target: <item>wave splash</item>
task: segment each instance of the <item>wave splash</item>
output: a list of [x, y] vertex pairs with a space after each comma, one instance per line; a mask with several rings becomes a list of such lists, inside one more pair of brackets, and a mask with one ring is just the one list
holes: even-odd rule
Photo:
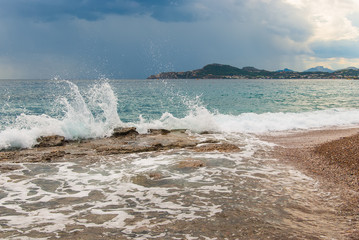
[[110, 136], [116, 127], [135, 126], [140, 133], [147, 133], [148, 129], [188, 129], [195, 132], [211, 131], [221, 133], [263, 133], [271, 131], [285, 131], [290, 130], [320, 128], [332, 126], [347, 126], [359, 124], [359, 109], [330, 109], [318, 111], [295, 113], [265, 113], [261, 114], [251, 113], [245, 113], [238, 115], [227, 115], [209, 111], [201, 101], [200, 96], [190, 100], [187, 96], [181, 96], [183, 104], [186, 106], [187, 112], [183, 118], [179, 118], [168, 112], [164, 112], [159, 119], [144, 119], [141, 115], [138, 122], [126, 123], [122, 122], [118, 113], [118, 100], [108, 81], [104, 81], [91, 87], [86, 93], [81, 93], [77, 85], [68, 81], [62, 81], [69, 89], [68, 93], [58, 99], [56, 103], [63, 113], [61, 117], [52, 117], [48, 115], [32, 115], [22, 114], [18, 116], [15, 122], [0, 132], [0, 149], [19, 148], [29, 148], [36, 144], [36, 139], [41, 136], [54, 135], [61, 135], [70, 140], [79, 139], [98, 138]]
[[96, 138], [109, 136], [115, 127], [123, 125], [117, 112], [117, 98], [109, 83], [106, 81], [100, 84], [95, 84], [86, 95], [82, 95], [77, 85], [69, 81], [62, 81], [67, 84], [70, 90], [67, 96], [58, 99], [57, 104], [61, 106], [64, 113], [64, 117], [52, 117], [45, 114], [39, 115], [28, 115], [23, 113], [16, 118], [15, 123], [7, 127], [4, 131], [0, 132], [0, 149], [17, 148], [29, 148], [36, 144], [36, 139], [41, 136], [53, 135], [55, 134], [63, 136], [67, 139], [77, 139]]

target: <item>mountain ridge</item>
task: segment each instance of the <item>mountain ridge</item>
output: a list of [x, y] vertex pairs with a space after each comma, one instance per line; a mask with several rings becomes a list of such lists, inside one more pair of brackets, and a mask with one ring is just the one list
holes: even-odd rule
[[327, 68], [326, 68], [322, 66], [316, 66], [318, 67], [311, 68], [304, 71], [305, 72], [326, 72], [330, 73], [334, 72], [334, 70]]
[[276, 71], [271, 71], [258, 69], [254, 67], [246, 66], [248, 67], [238, 68], [230, 65], [215, 63], [203, 66], [203, 68], [189, 71], [181, 72], [164, 72], [150, 76], [146, 79], [323, 79], [327, 78], [352, 79], [359, 79], [359, 69], [352, 67], [331, 72], [329, 72], [323, 66], [320, 66], [301, 72], [294, 71], [286, 68], [287, 69]]

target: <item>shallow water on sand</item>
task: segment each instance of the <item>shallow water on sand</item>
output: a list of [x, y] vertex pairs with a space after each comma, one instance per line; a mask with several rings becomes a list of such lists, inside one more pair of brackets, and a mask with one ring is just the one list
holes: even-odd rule
[[[200, 153], [189, 149], [183, 149], [144, 153], [115, 155], [96, 157], [77, 157], [70, 161], [49, 163], [25, 163], [17, 164], [18, 169], [2, 172], [0, 176], [0, 215], [1, 238], [30, 239], [80, 238], [87, 239], [148, 239], [152, 238], [187, 239], [342, 239], [346, 230], [346, 219], [335, 215], [336, 196], [320, 191], [315, 181], [292, 168], [282, 164], [269, 157], [268, 153], [272, 145], [259, 141], [255, 136], [235, 134], [224, 136], [215, 134], [211, 136], [237, 144], [242, 151], [225, 153], [215, 152]], [[201, 167], [183, 167], [180, 163], [184, 161], [201, 161]], [[15, 165], [8, 163], [9, 168]]]

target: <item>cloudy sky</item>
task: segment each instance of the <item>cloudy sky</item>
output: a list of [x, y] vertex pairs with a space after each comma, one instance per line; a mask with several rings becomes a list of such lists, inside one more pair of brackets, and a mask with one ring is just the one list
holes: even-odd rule
[[182, 71], [200, 68], [209, 63], [218, 63], [229, 64], [237, 67], [252, 66], [263, 69], [274, 70], [289, 68], [300, 71], [320, 65], [334, 69], [338, 69], [352, 66], [359, 67], [359, 0], [166, 0], [0, 0], [0, 78], [52, 78], [56, 76], [63, 78], [144, 78], [152, 74], [165, 71]]

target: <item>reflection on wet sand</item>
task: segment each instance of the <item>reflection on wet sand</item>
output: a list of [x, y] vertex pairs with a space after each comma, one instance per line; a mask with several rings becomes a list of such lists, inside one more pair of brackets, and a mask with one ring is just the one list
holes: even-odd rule
[[53, 239], [57, 238], [70, 239], [140, 239], [156, 238], [187, 239], [327, 239], [343, 239], [349, 231], [346, 216], [337, 216], [338, 196], [321, 190], [317, 181], [303, 174], [292, 167], [274, 159], [268, 150], [274, 145], [259, 140], [256, 136], [239, 134], [227, 135], [213, 133], [195, 134], [182, 130], [170, 132], [157, 132], [145, 135], [131, 134], [125, 136], [66, 143], [62, 146], [36, 148], [20, 151], [1, 152], [2, 158], [8, 160], [1, 163], [0, 187], [0, 210], [1, 238]]

